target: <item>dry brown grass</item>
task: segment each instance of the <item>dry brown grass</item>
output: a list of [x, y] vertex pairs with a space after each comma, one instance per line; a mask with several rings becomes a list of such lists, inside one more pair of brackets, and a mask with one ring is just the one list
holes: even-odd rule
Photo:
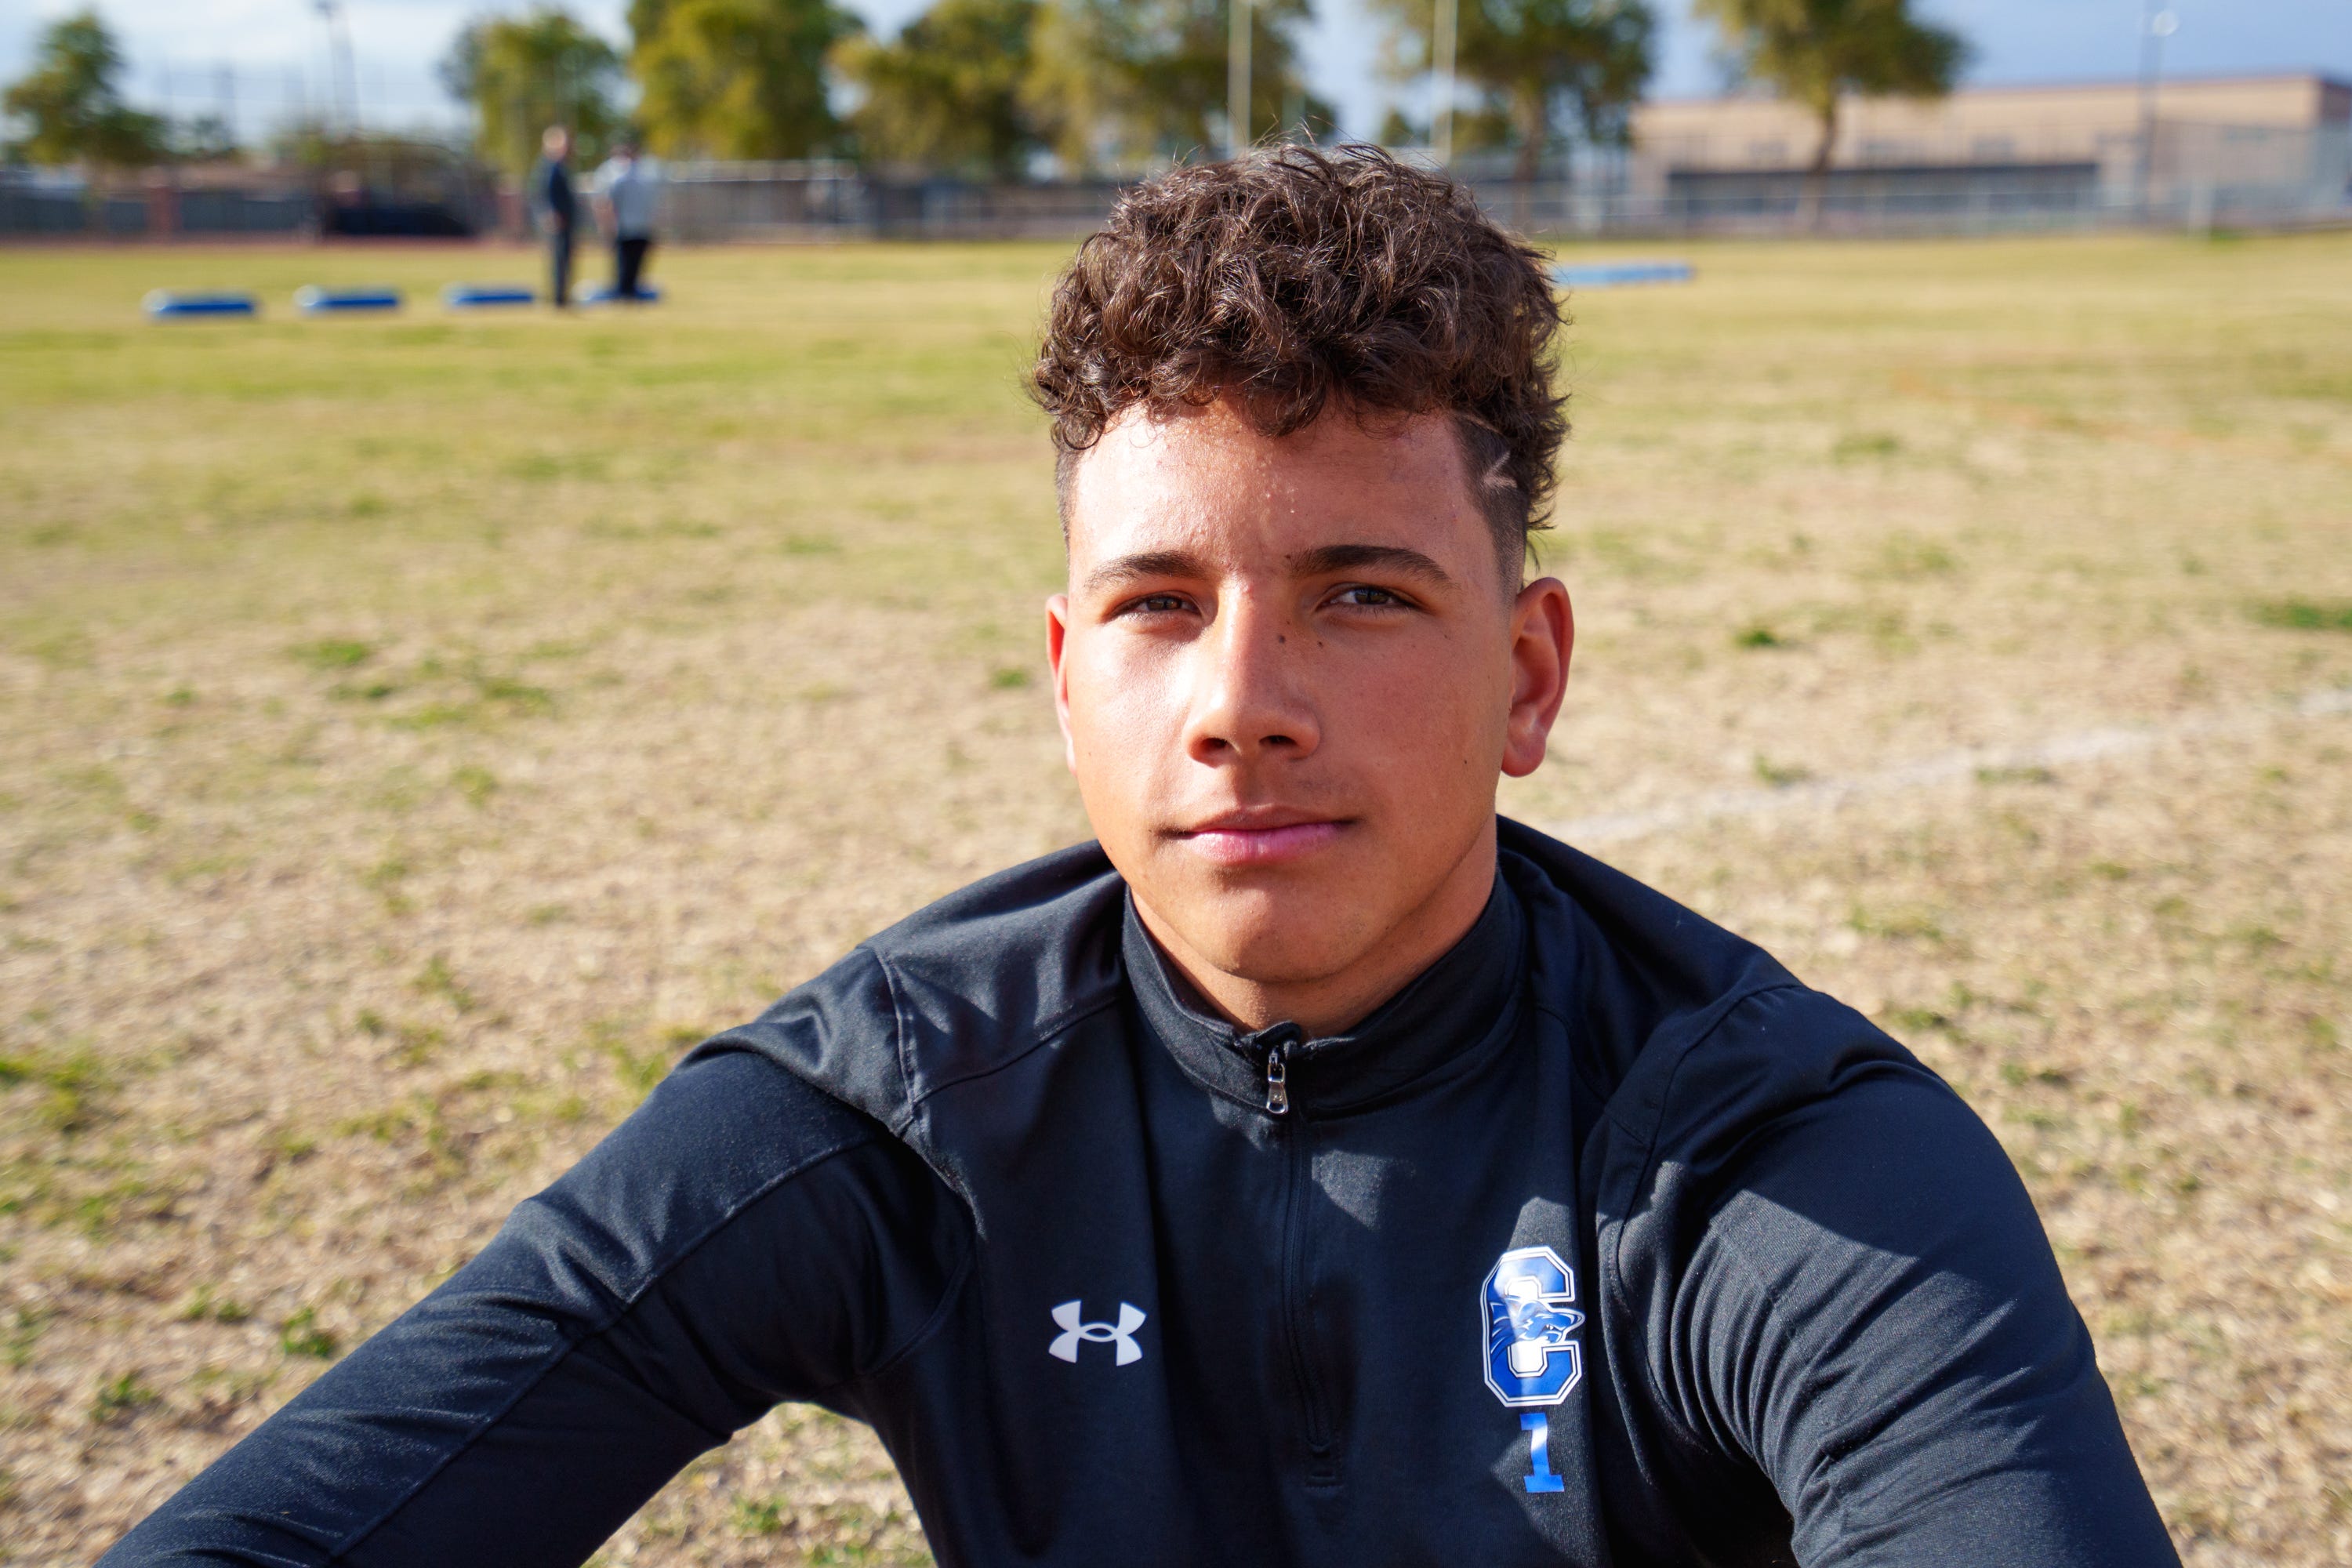
[[[0, 1546], [17, 1563], [79, 1560], [477, 1247], [510, 1205], [575, 1159], [690, 1038], [751, 1011], [872, 928], [978, 873], [1083, 834], [1037, 679], [1036, 603], [1057, 572], [1045, 451], [1013, 384], [1054, 252], [878, 248], [666, 257], [677, 302], [639, 319], [142, 326], [128, 307], [151, 281], [434, 280], [493, 263], [478, 253], [42, 253], [0, 259]], [[1709, 249], [1696, 288], [1577, 300], [1575, 439], [1549, 559], [1579, 595], [1584, 643], [1555, 760], [1506, 805], [1552, 824], [2109, 724], [2165, 725], [2352, 682], [2352, 240]], [[2158, 1498], [2192, 1565], [2352, 1561], [2352, 720], [2338, 713], [2192, 732], [2135, 753], [1663, 831], [1597, 847], [1872, 1010], [1957, 1083], [2002, 1136], [2040, 1200]], [[919, 1560], [902, 1496], [862, 1430], [787, 1411], [684, 1475], [606, 1550], [616, 1563]]]

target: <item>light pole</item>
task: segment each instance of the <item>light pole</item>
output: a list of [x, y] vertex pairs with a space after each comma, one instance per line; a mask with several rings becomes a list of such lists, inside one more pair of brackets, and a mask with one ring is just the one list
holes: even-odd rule
[[355, 133], [358, 128], [356, 76], [347, 12], [341, 0], [315, 0], [315, 7], [326, 28], [330, 59], [330, 97], [345, 135]]
[[1226, 148], [1228, 157], [1239, 157], [1251, 144], [1249, 107], [1252, 79], [1253, 0], [1230, 0], [1230, 26], [1228, 62]]
[[1436, 0], [1433, 45], [1433, 84], [1435, 95], [1432, 121], [1432, 146], [1440, 166], [1450, 164], [1453, 144], [1453, 121], [1455, 89], [1458, 14], [1458, 0]]
[[2178, 29], [2178, 16], [2169, 9], [2158, 9], [2158, 0], [2142, 0], [2139, 99], [2140, 121], [2136, 184], [2137, 205], [2140, 218], [2146, 220], [2152, 197], [2158, 120], [2157, 115], [2163, 40]]

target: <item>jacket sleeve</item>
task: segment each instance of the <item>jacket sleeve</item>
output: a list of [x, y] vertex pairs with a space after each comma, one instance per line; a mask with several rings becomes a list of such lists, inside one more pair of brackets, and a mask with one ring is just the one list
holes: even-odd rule
[[287, 1405], [116, 1545], [103, 1564], [578, 1564], [684, 1464], [783, 1400], [809, 1400], [855, 1411], [856, 1385], [920, 1338], [951, 1292], [969, 1243], [961, 1209], [913, 1155], [873, 1124], [754, 1053], [699, 1053], [659, 1085], [645, 1105], [552, 1187], [520, 1205], [480, 1256]]
[[1789, 1513], [1795, 1560], [1814, 1568], [1918, 1568], [1964, 1563], [1982, 1568], [2157, 1568], [2179, 1562], [2128, 1447], [2083, 1321], [2072, 1304], [2031, 1200], [2000, 1145], [1965, 1103], [1925, 1069], [1911, 1064], [1865, 1075], [1761, 1130], [1742, 1152], [1676, 1291], [1665, 1388], [1704, 1446], [1759, 1466]]

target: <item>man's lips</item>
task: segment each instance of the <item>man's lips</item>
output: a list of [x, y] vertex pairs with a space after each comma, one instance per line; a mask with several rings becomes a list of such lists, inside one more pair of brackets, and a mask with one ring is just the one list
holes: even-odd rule
[[1232, 868], [1273, 866], [1297, 860], [1336, 841], [1347, 825], [1342, 819], [1303, 817], [1296, 814], [1234, 813], [1173, 834], [1177, 840], [1215, 866]]

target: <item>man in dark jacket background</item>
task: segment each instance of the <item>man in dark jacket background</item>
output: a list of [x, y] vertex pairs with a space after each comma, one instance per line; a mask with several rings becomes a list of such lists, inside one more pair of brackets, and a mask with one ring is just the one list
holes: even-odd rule
[[549, 126], [542, 135], [542, 153], [531, 171], [530, 187], [530, 203], [548, 247], [551, 301], [560, 309], [569, 306], [571, 277], [579, 203], [569, 167], [572, 142], [569, 129], [561, 125]]
[[1982, 1123], [1902, 1047], [1746, 942], [1495, 810], [1496, 779], [1538, 767], [1566, 690], [1574, 618], [1559, 580], [1523, 581], [1566, 424], [1551, 381], [1559, 314], [1537, 256], [1486, 223], [1462, 188], [1370, 152], [1287, 149], [1174, 173], [1129, 193], [1062, 278], [1032, 385], [1053, 420], [1069, 587], [1047, 605], [1046, 637], [1068, 762], [1099, 840], [981, 881], [871, 939], [751, 1023], [709, 1040], [582, 1164], [516, 1213], [482, 1255], [285, 1407], [116, 1547], [110, 1563], [577, 1563], [682, 1465], [782, 1400], [812, 1400], [877, 1426], [944, 1563], [1756, 1564], [2155, 1568], [2176, 1563], [2023, 1186]]

